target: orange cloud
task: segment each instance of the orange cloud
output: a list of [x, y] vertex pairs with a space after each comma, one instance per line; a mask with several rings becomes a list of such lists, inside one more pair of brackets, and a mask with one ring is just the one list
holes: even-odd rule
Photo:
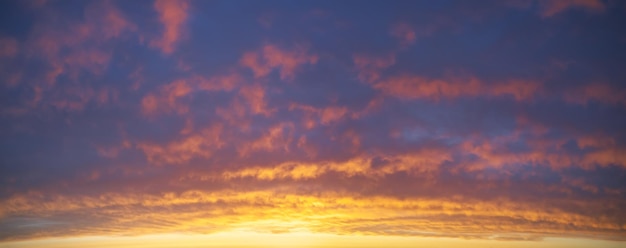
[[[207, 191], [193, 190], [176, 193], [139, 194], [135, 193], [111, 193], [89, 196], [79, 196], [69, 197], [32, 193], [10, 197], [2, 202], [0, 209], [1, 216], [28, 216], [34, 220], [45, 221], [52, 217], [62, 221], [52, 229], [37, 230], [36, 225], [24, 228], [34, 228], [37, 232], [12, 233], [11, 239], [20, 239], [54, 236], [115, 235], [139, 235], [147, 233], [179, 232], [194, 233], [209, 233], [239, 230], [243, 227], [253, 232], [295, 232], [303, 229], [317, 233], [444, 237], [458, 237], [476, 239], [496, 239], [500, 237], [527, 240], [534, 240], [549, 236], [567, 237], [572, 236], [623, 240], [623, 225], [615, 220], [600, 216], [596, 213], [620, 210], [603, 200], [594, 201], [556, 200], [547, 199], [539, 202], [513, 201], [509, 199], [496, 199], [492, 201], [471, 200], [465, 197], [429, 198], [400, 198], [380, 196], [361, 196], [338, 192], [320, 192], [314, 195], [298, 193], [296, 189], [279, 189], [245, 191]], [[92, 215], [88, 225], [66, 225], [63, 218], [78, 218]], [[582, 207], [590, 211], [578, 212], [556, 207], [556, 202], [566, 205]], [[304, 177], [310, 172], [302, 171]]]
[[267, 76], [273, 69], [278, 69], [281, 80], [292, 80], [299, 67], [306, 64], [316, 64], [318, 59], [317, 55], [308, 54], [306, 47], [299, 46], [292, 50], [283, 50], [274, 45], [267, 44], [258, 52], [249, 52], [244, 54], [239, 62], [242, 66], [250, 68], [253, 72], [255, 78], [259, 78]]
[[204, 129], [197, 133], [189, 135], [178, 140], [163, 145], [149, 142], [140, 142], [135, 146], [143, 151], [149, 163], [156, 164], [156, 165], [171, 164], [175, 165], [185, 163], [194, 158], [208, 158], [212, 156], [215, 150], [221, 148], [224, 144], [220, 137], [222, 132], [223, 126], [220, 124], [216, 124]]
[[259, 138], [253, 141], [245, 143], [237, 148], [241, 156], [247, 156], [250, 152], [257, 151], [266, 151], [270, 152], [278, 149], [282, 149], [283, 151], [288, 152], [293, 139], [292, 135], [294, 127], [292, 123], [288, 122], [283, 122], [285, 123], [280, 123], [274, 126], [270, 127], [268, 131]]
[[158, 12], [160, 21], [164, 27], [163, 35], [158, 39], [150, 42], [151, 46], [159, 48], [165, 54], [171, 54], [175, 49], [177, 44], [182, 38], [182, 25], [186, 22], [188, 15], [187, 11], [189, 7], [188, 2], [183, 0], [156, 0], [154, 6], [155, 10]]
[[[452, 161], [452, 151], [434, 148], [424, 148], [426, 149], [414, 150], [409, 153], [392, 155], [388, 154], [358, 155], [345, 161], [325, 161], [315, 162], [287, 161], [273, 166], [250, 166], [239, 169], [227, 170], [220, 173], [213, 173], [202, 176], [214, 180], [224, 179], [251, 178], [268, 181], [285, 179], [298, 180], [314, 179], [328, 173], [339, 173], [347, 177], [362, 176], [375, 180], [395, 173], [402, 172], [411, 175], [424, 175], [437, 172], [445, 161]], [[270, 131], [257, 140], [245, 146], [241, 153], [246, 156], [250, 151], [273, 151], [281, 149], [285, 152], [289, 151], [289, 145], [292, 140], [290, 135], [285, 135], [285, 131], [293, 128], [292, 124], [281, 123], [271, 128]], [[358, 138], [354, 139], [357, 132], [348, 132], [344, 136], [353, 146], [358, 147]], [[298, 140], [300, 147], [307, 141]]]
[[539, 1], [540, 6], [542, 11], [542, 17], [550, 17], [571, 8], [581, 8], [592, 11], [597, 12], [604, 11], [606, 6], [602, 0], [558, 0], [554, 1]]

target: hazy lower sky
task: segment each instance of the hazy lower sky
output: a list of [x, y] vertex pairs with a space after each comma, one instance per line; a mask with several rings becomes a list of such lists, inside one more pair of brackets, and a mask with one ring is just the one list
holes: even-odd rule
[[179, 1], [173, 0], [99, 1], [67, 0], [0, 1], [0, 247], [465, 247], [626, 247], [626, 2], [606, 0], [412, 1], [241, 1]]

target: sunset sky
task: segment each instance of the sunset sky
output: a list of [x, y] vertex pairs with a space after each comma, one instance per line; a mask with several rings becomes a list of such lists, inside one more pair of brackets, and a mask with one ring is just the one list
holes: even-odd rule
[[0, 0], [0, 247], [244, 247], [255, 248], [278, 247], [626, 247], [626, 1], [611, 0], [391, 1], [322, 0], [316, 1], [177, 1], [173, 0], [93, 1], [16, 1]]

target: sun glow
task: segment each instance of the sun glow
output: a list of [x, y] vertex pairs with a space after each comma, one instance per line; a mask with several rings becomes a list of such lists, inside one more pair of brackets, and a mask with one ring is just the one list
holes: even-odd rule
[[420, 247], [427, 248], [446, 247], [471, 248], [490, 247], [513, 248], [584, 248], [591, 247], [618, 248], [622, 247], [620, 242], [579, 239], [551, 238], [541, 241], [508, 241], [486, 240], [471, 240], [452, 238], [404, 237], [318, 234], [308, 232], [270, 233], [262, 233], [237, 230], [210, 234], [167, 234], [136, 236], [104, 236], [59, 238], [12, 242], [2, 243], [0, 247], [13, 248], [41, 247], [50, 248], [106, 248], [110, 247], [131, 248], [166, 248], [170, 247], [191, 248], [217, 247], [226, 248], [353, 248], [376, 248], [383, 247], [406, 248]]

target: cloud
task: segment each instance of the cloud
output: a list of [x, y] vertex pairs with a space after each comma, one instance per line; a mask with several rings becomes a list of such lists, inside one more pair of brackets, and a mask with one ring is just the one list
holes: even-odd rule
[[302, 65], [311, 64], [316, 64], [318, 60], [318, 56], [313, 54], [309, 54], [306, 47], [298, 46], [291, 50], [284, 50], [274, 45], [267, 44], [259, 51], [245, 53], [240, 60], [240, 64], [245, 67], [250, 68], [253, 72], [255, 78], [259, 78], [267, 76], [272, 70], [277, 69], [279, 70], [279, 75], [282, 80], [293, 80], [297, 71]]
[[[94, 73], [101, 73], [109, 63], [111, 54], [110, 49], [105, 45], [108, 41], [119, 38], [125, 33], [136, 31], [137, 29], [136, 25], [126, 19], [126, 17], [110, 2], [101, 2], [88, 5], [84, 10], [85, 21], [74, 23], [62, 29], [55, 28], [55, 25], [61, 25], [53, 22], [51, 23], [44, 22], [38, 23], [33, 32], [31, 45], [28, 49], [36, 56], [42, 56], [49, 63], [52, 68], [48, 73], [49, 84], [54, 84], [56, 77], [66, 72], [76, 75], [80, 69], [86, 69]], [[70, 52], [63, 52], [67, 49]]]
[[518, 101], [527, 100], [533, 98], [541, 89], [541, 84], [533, 81], [517, 80], [513, 80], [488, 84], [474, 77], [465, 78], [435, 79], [430, 79], [418, 76], [405, 75], [403, 76], [396, 76], [381, 80], [373, 85], [373, 88], [379, 90], [388, 95], [404, 99], [419, 99], [421, 98], [434, 100], [447, 99], [452, 99], [462, 97], [475, 97], [486, 96], [490, 97], [499, 96], [511, 96]]
[[[137, 26], [128, 20], [124, 14], [110, 1], [96, 2], [88, 3], [78, 16], [61, 14], [57, 8], [46, 8], [36, 9], [38, 18], [34, 19], [30, 29], [25, 30], [21, 35], [23, 40], [19, 42], [13, 38], [1, 38], [0, 43], [0, 57], [11, 59], [9, 63], [12, 72], [2, 76], [10, 87], [20, 87], [21, 108], [27, 113], [43, 110], [56, 110], [74, 112], [81, 112], [90, 104], [99, 106], [113, 102], [117, 91], [107, 86], [93, 83], [108, 70], [112, 59], [113, 49], [112, 44], [118, 40], [123, 40], [133, 32], [137, 30]], [[86, 75], [94, 75], [96, 78], [85, 79]]]
[[135, 146], [144, 153], [149, 163], [157, 165], [178, 165], [183, 164], [197, 157], [200, 158], [207, 158], [213, 155], [214, 151], [220, 148], [224, 144], [220, 137], [222, 132], [223, 126], [219, 124], [215, 124], [202, 130], [198, 133], [191, 134], [178, 140], [162, 145], [157, 143], [147, 142], [140, 142]]
[[580, 87], [571, 89], [563, 94], [566, 101], [574, 103], [582, 104], [586, 104], [593, 101], [601, 102], [609, 104], [619, 104], [626, 105], [626, 90], [619, 88], [613, 87], [607, 84], [598, 83], [590, 84]]
[[189, 108], [187, 104], [181, 103], [179, 99], [183, 98], [192, 93], [192, 88], [185, 80], [179, 79], [161, 87], [158, 94], [150, 93], [143, 97], [141, 102], [143, 115], [152, 116], [159, 112], [166, 113], [174, 112], [178, 114], [184, 114], [188, 112]]
[[[228, 74], [218, 74], [211, 77], [207, 77], [196, 75], [188, 77], [177, 79], [165, 85], [160, 86], [157, 91], [146, 94], [141, 101], [142, 113], [147, 116], [154, 116], [158, 114], [176, 113], [180, 115], [188, 113], [190, 108], [188, 103], [183, 100], [193, 95], [203, 92], [209, 92], [232, 91], [243, 82], [243, 78], [234, 72]], [[254, 110], [261, 111], [264, 106], [263, 97], [264, 93], [260, 88], [248, 87], [243, 87], [242, 91], [247, 93], [244, 94], [251, 104], [257, 104]]]
[[5, 57], [12, 57], [16, 56], [19, 51], [19, 45], [17, 41], [13, 38], [2, 37], [1, 39], [0, 37], [0, 58]]
[[405, 23], [398, 23], [392, 27], [390, 33], [394, 38], [398, 39], [399, 42], [402, 47], [406, 47], [415, 43], [417, 39], [417, 35], [415, 31], [409, 24]]
[[543, 17], [551, 17], [571, 8], [579, 8], [584, 9], [595, 12], [599, 12], [603, 11], [606, 7], [602, 0], [561, 0], [559, 1], [538, 1], [541, 8], [542, 13], [541, 13]]
[[165, 54], [170, 54], [174, 52], [179, 41], [183, 39], [184, 36], [183, 31], [183, 26], [187, 20], [188, 16], [189, 2], [182, 0], [169, 1], [167, 0], [157, 0], [154, 4], [155, 9], [159, 15], [159, 20], [164, 26], [163, 36], [158, 39], [150, 41], [150, 46], [158, 48]]
[[250, 152], [257, 151], [266, 151], [270, 152], [280, 149], [288, 153], [290, 145], [293, 139], [293, 124], [288, 122], [283, 122], [285, 123], [280, 123], [269, 128], [267, 132], [257, 139], [250, 142], [243, 142], [238, 148], [239, 153], [243, 156], [247, 156]]
[[266, 91], [261, 85], [257, 84], [242, 86], [239, 92], [239, 94], [247, 103], [249, 107], [249, 111], [253, 114], [262, 114], [268, 116], [274, 111], [267, 106], [266, 95]]
[[349, 111], [346, 107], [340, 106], [330, 106], [323, 108], [317, 108], [310, 106], [293, 103], [289, 105], [289, 110], [296, 110], [296, 109], [304, 111], [307, 115], [303, 121], [304, 127], [311, 128], [315, 127], [318, 123], [324, 125], [328, 125], [334, 122], [338, 121], [347, 116]]
[[[196, 190], [179, 193], [147, 194], [126, 193], [91, 196], [65, 197], [55, 196], [45, 198], [41, 195], [33, 194], [4, 201], [2, 209], [3, 216], [16, 216], [23, 213], [32, 223], [51, 223], [56, 228], [47, 228], [43, 225], [28, 225], [18, 231], [3, 232], [2, 239], [76, 235], [113, 234], [137, 235], [147, 233], [177, 232], [208, 233], [229, 231], [245, 226], [256, 232], [268, 232], [279, 227], [287, 233], [304, 227], [311, 231], [347, 235], [352, 234], [442, 237], [456, 237], [490, 239], [492, 233], [512, 233], [522, 239], [535, 239], [558, 233], [566, 233], [572, 236], [613, 238], [622, 241], [620, 225], [608, 219], [577, 213], [564, 209], [548, 207], [553, 202], [532, 203], [513, 202], [507, 199], [501, 199], [490, 202], [475, 201], [460, 197], [453, 199], [421, 199], [413, 198], [403, 199], [381, 196], [366, 198], [341, 193], [323, 192], [317, 195], [304, 195], [288, 191], [281, 193], [269, 190], [259, 190], [242, 192], [222, 191], [209, 192]], [[582, 204], [592, 210], [599, 211], [610, 208], [601, 203], [572, 201], [566, 201], [570, 204]], [[94, 211], [100, 211], [94, 218], [84, 218], [92, 215]], [[53, 216], [41, 215], [48, 212], [59, 213]], [[72, 221], [80, 218], [80, 222]], [[25, 221], [14, 219], [21, 223]]]
[[234, 89], [238, 85], [242, 84], [243, 78], [239, 74], [233, 73], [225, 75], [221, 75], [210, 78], [199, 77], [195, 79], [197, 82], [199, 90], [210, 91], [230, 91]]
[[[598, 21], [577, 23], [571, 8], [596, 8], [579, 2], [551, 3], [514, 2], [473, 4], [455, 3], [436, 5], [412, 2], [366, 6], [348, 14], [342, 6], [327, 5], [324, 18], [310, 18], [311, 10], [277, 5], [276, 17], [292, 17], [289, 22], [270, 21], [266, 29], [259, 29], [258, 9], [239, 17], [230, 6], [174, 1], [155, 1], [154, 12], [137, 12], [135, 3], [105, 1], [75, 5], [52, 1], [39, 8], [15, 9], [20, 18], [7, 16], [17, 24], [0, 38], [1, 77], [5, 84], [0, 89], [0, 241], [53, 237], [92, 236], [126, 236], [169, 233], [204, 234], [245, 230], [264, 233], [309, 232], [363, 237], [368, 236], [448, 237], [493, 240], [533, 240], [584, 237], [624, 241], [626, 161], [626, 96], [622, 84], [620, 41], [606, 20], [622, 20], [607, 2]], [[551, 9], [562, 21], [545, 21], [531, 11]], [[200, 14], [201, 25], [187, 25], [192, 12]], [[555, 71], [554, 61], [576, 61]], [[514, 42], [521, 29], [526, 43]], [[143, 32], [163, 28], [157, 37]], [[590, 39], [574, 39], [581, 34]]]
[[355, 67], [358, 72], [358, 76], [360, 80], [367, 82], [372, 83], [380, 79], [381, 75], [380, 76], [381, 71], [395, 64], [396, 62], [395, 54], [390, 54], [386, 56], [382, 57], [372, 57], [358, 54], [353, 56]]

